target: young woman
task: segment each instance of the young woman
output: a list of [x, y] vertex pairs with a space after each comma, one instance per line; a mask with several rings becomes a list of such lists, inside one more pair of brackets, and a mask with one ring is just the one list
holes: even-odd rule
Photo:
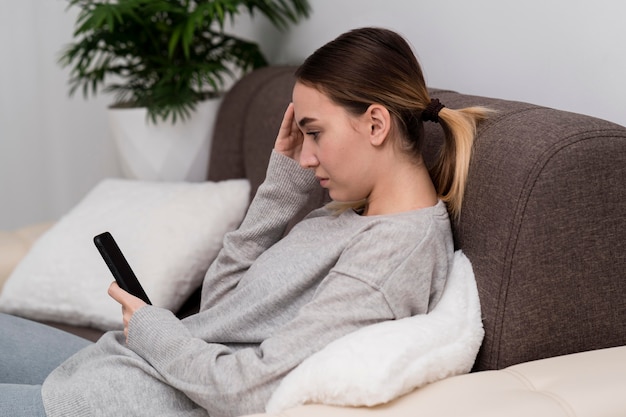
[[[239, 229], [225, 236], [224, 247], [204, 278], [200, 313], [181, 321], [167, 310], [147, 305], [112, 284], [108, 293], [122, 305], [124, 332], [108, 332], [96, 343], [88, 346], [67, 335], [10, 317], [2, 317], [3, 334], [0, 355], [13, 355], [7, 349], [22, 349], [19, 365], [3, 373], [0, 397], [12, 398], [0, 407], [0, 414], [17, 415], [29, 406], [28, 415], [66, 416], [123, 415], [229, 416], [260, 412], [283, 377], [309, 356], [339, 337], [374, 323], [427, 313], [441, 296], [454, 251], [448, 212], [459, 215], [476, 126], [488, 111], [480, 108], [453, 110], [430, 98], [419, 65], [409, 45], [395, 32], [372, 27], [349, 31], [316, 51], [297, 71], [292, 103], [286, 109], [264, 181]], [[421, 157], [425, 121], [440, 122], [447, 136], [438, 165], [430, 173]], [[287, 223], [299, 212], [312, 189], [325, 187], [335, 203], [310, 213], [283, 238]], [[20, 327], [49, 342], [40, 349], [28, 339], [20, 343]], [[45, 352], [51, 346], [60, 352], [51, 356]]]

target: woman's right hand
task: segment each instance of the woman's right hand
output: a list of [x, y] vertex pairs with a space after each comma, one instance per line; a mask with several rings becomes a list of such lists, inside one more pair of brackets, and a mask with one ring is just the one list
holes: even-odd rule
[[299, 162], [304, 137], [297, 125], [295, 119], [293, 103], [290, 103], [286, 109], [275, 143], [274, 150]]

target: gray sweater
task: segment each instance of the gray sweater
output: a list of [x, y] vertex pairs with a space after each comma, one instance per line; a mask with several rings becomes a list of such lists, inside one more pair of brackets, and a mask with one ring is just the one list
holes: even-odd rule
[[335, 216], [324, 208], [314, 211], [282, 238], [287, 224], [303, 206], [310, 191], [318, 186], [311, 172], [303, 170], [291, 159], [273, 152], [265, 182], [259, 189], [240, 228], [225, 237], [223, 249], [207, 273], [203, 287], [200, 313], [180, 321], [170, 311], [152, 306], [143, 307], [134, 314], [129, 325], [128, 345], [122, 332], [108, 332], [95, 344], [79, 352], [54, 371], [45, 381], [41, 391], [48, 416], [232, 416], [261, 412], [273, 391], [288, 372], [331, 341], [366, 325], [427, 312], [439, 300], [453, 255], [453, 246], [449, 219], [443, 202], [431, 208], [385, 216], [360, 216], [351, 210]]

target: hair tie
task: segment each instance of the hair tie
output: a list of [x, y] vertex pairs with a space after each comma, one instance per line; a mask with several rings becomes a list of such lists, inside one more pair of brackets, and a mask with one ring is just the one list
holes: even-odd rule
[[422, 121], [430, 121], [435, 123], [439, 123], [439, 118], [438, 114], [445, 106], [437, 99], [435, 98], [430, 100], [430, 102], [423, 111], [421, 117]]

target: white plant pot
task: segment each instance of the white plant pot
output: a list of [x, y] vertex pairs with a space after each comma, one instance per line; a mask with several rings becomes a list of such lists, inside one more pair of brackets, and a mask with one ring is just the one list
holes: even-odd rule
[[124, 175], [131, 179], [171, 181], [204, 181], [207, 175], [214, 123], [222, 99], [218, 98], [199, 102], [191, 116], [183, 121], [179, 120], [174, 124], [169, 121], [158, 120], [156, 125], [146, 118], [147, 110], [144, 108], [109, 108], [108, 113], [113, 136], [118, 153], [121, 168]]

